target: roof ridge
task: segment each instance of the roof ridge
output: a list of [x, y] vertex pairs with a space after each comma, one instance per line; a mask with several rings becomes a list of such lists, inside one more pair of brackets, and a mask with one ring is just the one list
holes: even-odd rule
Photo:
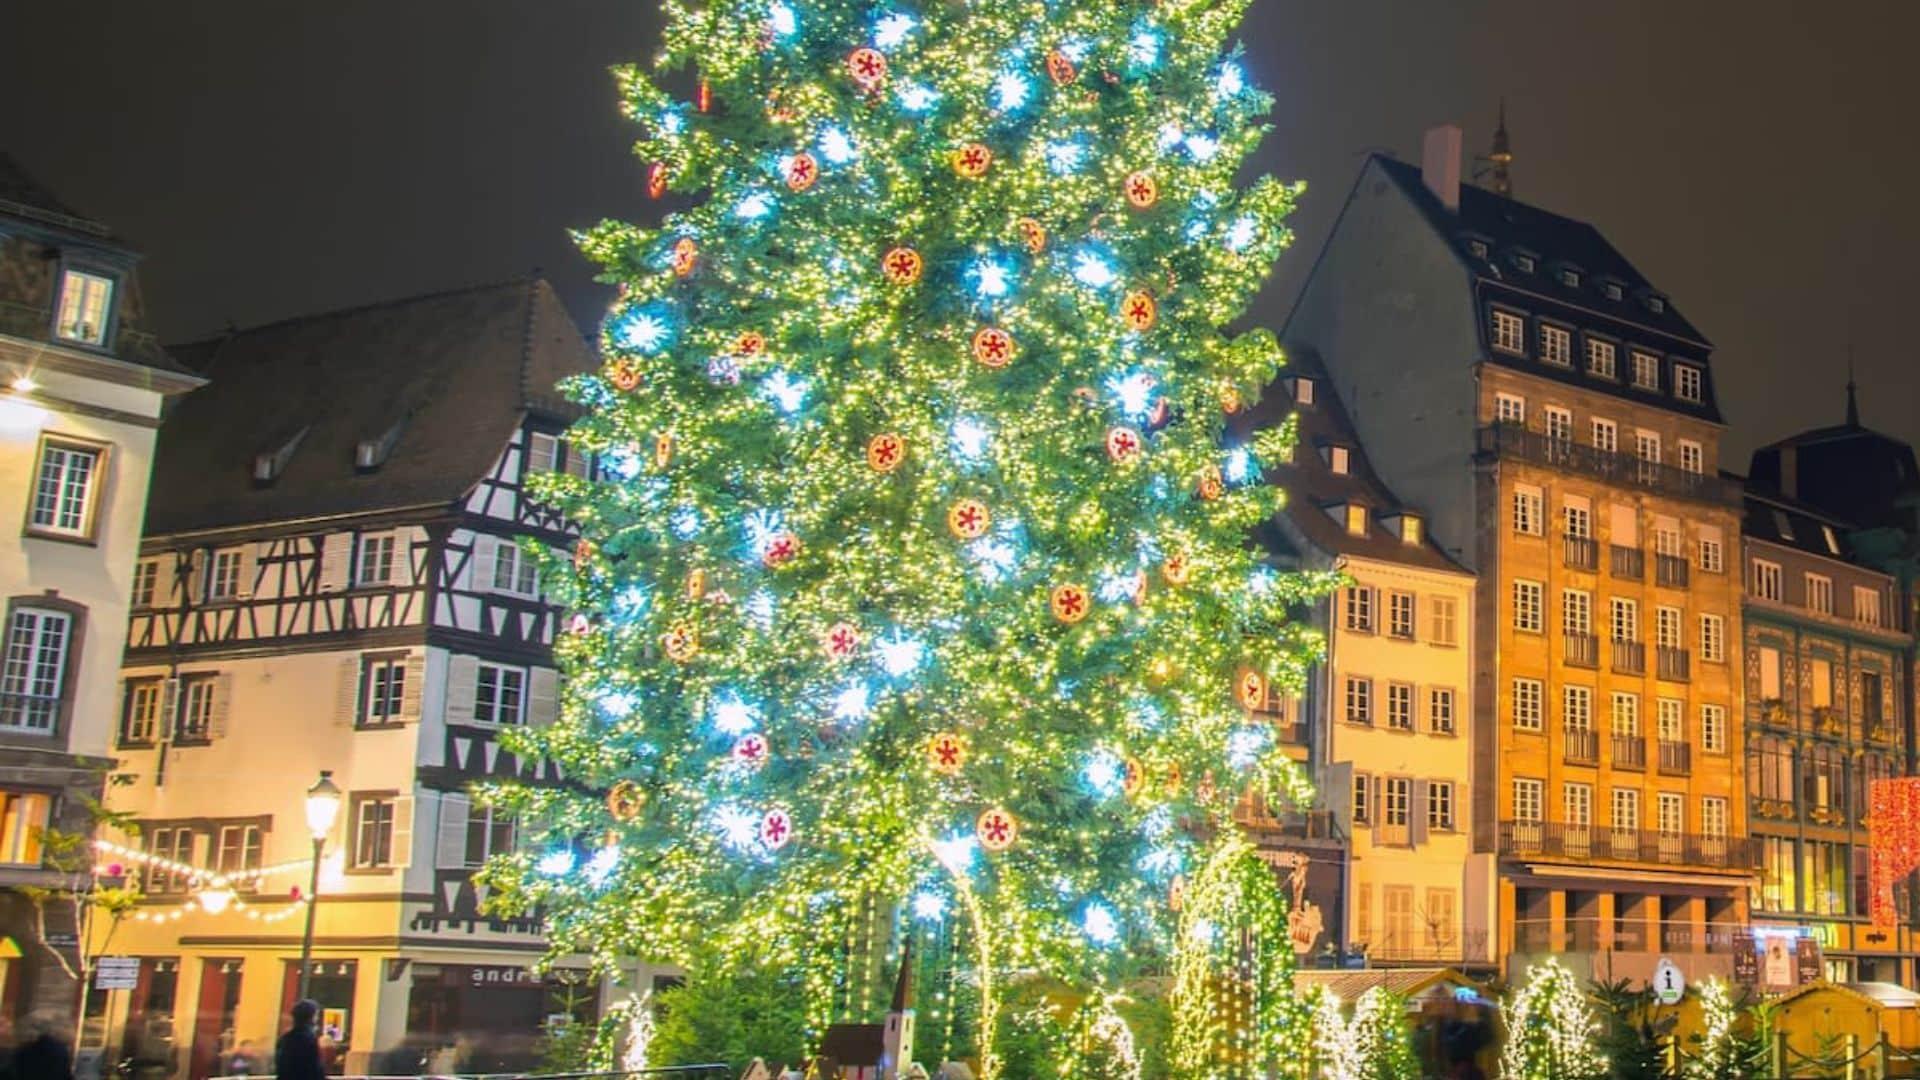
[[237, 327], [224, 332], [164, 346], [169, 349], [184, 349], [221, 343], [241, 335], [303, 323], [360, 315], [380, 309], [392, 308], [459, 295], [494, 291], [516, 286], [525, 287], [532, 281], [544, 280], [523, 276], [463, 286], [449, 287], [411, 295], [316, 312], [303, 313], [245, 327]]

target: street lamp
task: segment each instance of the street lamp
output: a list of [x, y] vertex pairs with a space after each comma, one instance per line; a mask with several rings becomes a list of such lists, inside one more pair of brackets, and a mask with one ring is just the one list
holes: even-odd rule
[[340, 808], [342, 791], [331, 781], [331, 770], [321, 770], [317, 783], [307, 790], [305, 806], [306, 818], [313, 840], [310, 886], [306, 901], [308, 905], [300, 962], [299, 999], [308, 999], [311, 977], [311, 963], [319, 878], [324, 844]]

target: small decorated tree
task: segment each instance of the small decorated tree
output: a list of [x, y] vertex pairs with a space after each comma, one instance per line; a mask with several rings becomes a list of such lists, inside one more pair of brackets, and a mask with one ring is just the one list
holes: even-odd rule
[[1600, 1080], [1609, 1074], [1608, 1062], [1595, 1045], [1600, 1026], [1589, 1001], [1571, 973], [1552, 958], [1532, 966], [1521, 989], [1508, 1001], [1506, 1012], [1506, 1040], [1501, 1053], [1501, 1074], [1508, 1080]]
[[1711, 977], [1698, 985], [1702, 1016], [1702, 1030], [1693, 1037], [1683, 1064], [1683, 1075], [1690, 1080], [1739, 1080], [1764, 1074], [1769, 1050], [1771, 1018], [1764, 1004], [1741, 1008], [1725, 980]]

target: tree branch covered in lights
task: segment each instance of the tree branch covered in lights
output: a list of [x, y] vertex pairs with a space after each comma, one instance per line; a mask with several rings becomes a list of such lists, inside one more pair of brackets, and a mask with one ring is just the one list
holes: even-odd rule
[[1556, 960], [1548, 959], [1532, 966], [1523, 985], [1507, 1004], [1505, 1041], [1501, 1053], [1501, 1076], [1526, 1080], [1597, 1080], [1609, 1074], [1608, 1060], [1595, 1047], [1599, 1025], [1590, 1002], [1570, 972]]
[[1246, 543], [1250, 528], [1281, 505], [1262, 473], [1290, 452], [1290, 426], [1229, 444], [1224, 421], [1256, 400], [1281, 360], [1270, 333], [1225, 334], [1290, 238], [1283, 222], [1299, 189], [1270, 179], [1234, 185], [1269, 100], [1251, 86], [1229, 39], [1245, 0], [1138, 5], [997, 0], [951, 5], [721, 0], [703, 8], [668, 2], [665, 48], [653, 72], [618, 72], [652, 194], [676, 196], [658, 226], [606, 223], [579, 238], [621, 292], [601, 331], [605, 368], [565, 387], [589, 411], [570, 436], [602, 463], [598, 477], [546, 476], [533, 491], [578, 522], [585, 538], [568, 563], [548, 558], [542, 581], [575, 615], [556, 651], [570, 678], [559, 724], [513, 735], [517, 749], [559, 762], [573, 788], [502, 787], [489, 795], [531, 822], [532, 849], [488, 868], [500, 905], [545, 913], [554, 950], [684, 961], [715, 945], [741, 960], [805, 972], [813, 1026], [885, 1008], [876, 959], [920, 911], [942, 910], [988, 1037], [977, 1048], [989, 1077], [997, 976], [1035, 970], [1091, 986], [1124, 974], [1127, 958], [1172, 950], [1171, 901], [1250, 791], [1280, 803], [1305, 798], [1304, 781], [1253, 708], [1272, 690], [1297, 690], [1320, 641], [1287, 611], [1331, 587], [1328, 577], [1275, 573]]

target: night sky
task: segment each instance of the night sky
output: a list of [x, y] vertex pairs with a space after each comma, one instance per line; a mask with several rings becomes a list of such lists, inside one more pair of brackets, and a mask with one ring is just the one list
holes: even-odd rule
[[[1244, 28], [1252, 75], [1277, 101], [1257, 169], [1309, 181], [1294, 250], [1282, 259], [1255, 315], [1277, 328], [1369, 149], [1392, 150], [1413, 161], [1427, 125], [1460, 122], [1471, 149], [1485, 150], [1500, 97], [1507, 97], [1519, 198], [1596, 224], [1713, 340], [1720, 403], [1731, 424], [1725, 464], [1741, 470], [1751, 447], [1797, 429], [1840, 421], [1849, 345], [1856, 360], [1867, 424], [1920, 442], [1920, 374], [1913, 309], [1920, 300], [1920, 144], [1913, 135], [1920, 96], [1920, 4], [1848, 2], [1463, 3], [1258, 0]], [[589, 328], [607, 298], [567, 239], [568, 227], [648, 213], [629, 127], [617, 116], [607, 66], [650, 55], [657, 37], [650, 0], [337, 0], [316, 4], [230, 0], [74, 0], [10, 5], [0, 49], [0, 146], [80, 212], [108, 223], [148, 255], [141, 275], [157, 329], [174, 341], [282, 317], [543, 271]]]

